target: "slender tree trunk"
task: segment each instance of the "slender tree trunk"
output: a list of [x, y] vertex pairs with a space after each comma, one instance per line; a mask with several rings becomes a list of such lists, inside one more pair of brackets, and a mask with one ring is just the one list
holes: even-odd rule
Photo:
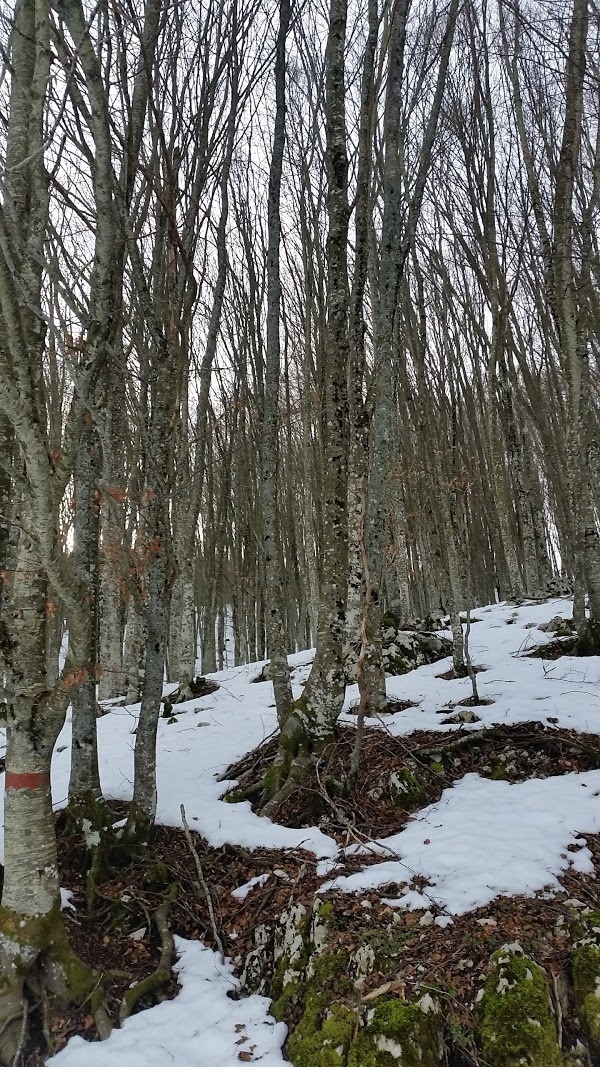
[[268, 204], [267, 301], [267, 334], [261, 447], [263, 538], [265, 583], [267, 643], [278, 720], [280, 729], [289, 717], [293, 702], [285, 636], [281, 551], [281, 537], [278, 493], [279, 447], [280, 327], [281, 282], [280, 277], [280, 242], [281, 232], [280, 205], [282, 170], [285, 145], [286, 98], [286, 69], [285, 48], [291, 10], [290, 0], [280, 0], [279, 11], [280, 18], [276, 49], [275, 72], [276, 109], [269, 181]]
[[80, 807], [82, 811], [101, 796], [98, 762], [96, 720], [96, 688], [98, 644], [98, 556], [99, 512], [97, 491], [99, 459], [96, 432], [89, 415], [75, 465], [74, 570], [85, 588], [89, 609], [86, 633], [78, 635], [86, 658], [84, 665], [87, 674], [73, 698], [71, 768], [69, 787], [69, 805], [75, 809]]
[[326, 153], [328, 184], [327, 290], [326, 377], [326, 418], [324, 512], [321, 581], [316, 654], [305, 691], [281, 730], [279, 747], [268, 789], [275, 794], [264, 805], [265, 813], [271, 815], [311, 765], [315, 754], [321, 752], [331, 742], [335, 723], [341, 711], [345, 692], [342, 645], [344, 636], [347, 584], [347, 487], [348, 417], [347, 379], [349, 353], [348, 332], [348, 311], [349, 301], [347, 255], [349, 210], [348, 201], [348, 168], [345, 119], [345, 56], [347, 0], [331, 0], [326, 61]]
[[140, 699], [144, 671], [145, 629], [143, 617], [133, 597], [130, 602], [125, 633], [124, 650], [124, 668], [125, 696], [126, 704], [136, 704]]

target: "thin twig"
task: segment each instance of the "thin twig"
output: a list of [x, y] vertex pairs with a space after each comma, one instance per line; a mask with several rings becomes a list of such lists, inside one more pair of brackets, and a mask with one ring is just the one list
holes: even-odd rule
[[19, 1038], [19, 1043], [12, 1063], [12, 1067], [18, 1067], [19, 1062], [21, 1059], [27, 1034], [28, 1012], [28, 1007], [27, 1000], [23, 998], [23, 1008], [22, 1023]]
[[226, 959], [223, 946], [217, 927], [212, 899], [208, 885], [204, 876], [202, 868], [198, 854], [194, 844], [186, 817], [184, 805], [180, 804], [180, 810], [184, 832], [190, 851], [194, 860], [199, 882], [205, 897], [209, 914], [213, 936], [219, 950], [222, 962]]

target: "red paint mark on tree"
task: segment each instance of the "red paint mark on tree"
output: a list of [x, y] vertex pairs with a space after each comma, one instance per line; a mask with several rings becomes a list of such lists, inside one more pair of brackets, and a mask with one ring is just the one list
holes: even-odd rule
[[48, 786], [50, 782], [50, 772], [28, 772], [24, 773], [6, 772], [5, 781], [5, 788], [19, 790], [40, 788]]

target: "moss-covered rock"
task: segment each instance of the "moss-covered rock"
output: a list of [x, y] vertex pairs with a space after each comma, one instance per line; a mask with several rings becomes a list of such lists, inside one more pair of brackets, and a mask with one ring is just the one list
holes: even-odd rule
[[[403, 630], [397, 616], [388, 611], [382, 620], [382, 660], [385, 673], [392, 676], [402, 675], [422, 665], [435, 662], [451, 654], [452, 645], [449, 640], [434, 633], [420, 630]], [[345, 655], [345, 667], [347, 682], [356, 682], [358, 658], [357, 646], [350, 644]]]
[[375, 971], [384, 976], [392, 973], [397, 974], [399, 957], [407, 940], [412, 936], [413, 932], [410, 927], [404, 927], [401, 921], [401, 916], [396, 912], [396, 918], [400, 923], [381, 929], [364, 929], [359, 935], [357, 948], [351, 953], [351, 974], [355, 980], [355, 984], [359, 983], [364, 984], [364, 979], [368, 977]]
[[492, 1067], [562, 1067], [563, 1057], [558, 1043], [549, 987], [543, 970], [532, 960], [524, 955], [521, 947], [517, 944], [505, 946], [493, 954], [489, 974], [480, 995], [478, 1010], [478, 1039], [485, 1061]]
[[402, 768], [389, 775], [389, 790], [395, 805], [404, 810], [411, 810], [424, 804], [425, 794], [423, 787], [415, 775], [408, 769]]
[[575, 1005], [582, 1025], [595, 1052], [600, 1054], [600, 912], [591, 912], [579, 915], [571, 931], [576, 939], [572, 957], [572, 974]]
[[[352, 986], [347, 977], [349, 958], [345, 951], [324, 952], [311, 960], [311, 976], [306, 979], [301, 989], [302, 1001], [302, 1012], [298, 1023], [290, 1038], [290, 1058], [296, 1067], [344, 1067], [346, 1054], [356, 1027], [356, 1013], [337, 999], [351, 992]], [[278, 1003], [272, 1006], [278, 1010], [283, 1007], [282, 999], [295, 995], [289, 982]]]
[[247, 955], [240, 980], [241, 987], [246, 991], [263, 995], [271, 992], [273, 968], [273, 929], [271, 924], [259, 924], [254, 931], [255, 948]]
[[334, 916], [334, 905], [332, 900], [323, 901], [316, 896], [313, 906], [308, 931], [308, 942], [307, 949], [309, 956], [305, 975], [310, 978], [314, 972], [315, 959], [325, 951], [330, 939], [330, 926]]
[[425, 995], [418, 1003], [408, 1003], [402, 1000], [382, 997], [375, 1001], [366, 1018], [366, 1023], [353, 1042], [348, 1053], [347, 1067], [396, 1067], [399, 1063], [403, 1067], [437, 1067], [442, 1062], [443, 1050], [442, 1031], [444, 1027], [437, 1003], [430, 997]]
[[345, 1004], [337, 1002], [325, 1009], [325, 1014], [314, 1010], [308, 1005], [300, 1023], [290, 1039], [290, 1053], [294, 1067], [346, 1067], [347, 1055], [355, 1033], [357, 1024], [357, 1014]]

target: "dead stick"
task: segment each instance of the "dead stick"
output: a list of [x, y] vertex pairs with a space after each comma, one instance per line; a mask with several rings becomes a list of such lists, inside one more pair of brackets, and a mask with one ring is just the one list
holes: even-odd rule
[[194, 859], [199, 883], [203, 890], [206, 901], [210, 919], [213, 936], [219, 950], [222, 962], [225, 960], [225, 955], [222, 942], [217, 928], [213, 904], [209, 888], [204, 876], [202, 868], [198, 854], [194, 844], [186, 817], [184, 805], [180, 804], [180, 810], [184, 832], [190, 851]]

